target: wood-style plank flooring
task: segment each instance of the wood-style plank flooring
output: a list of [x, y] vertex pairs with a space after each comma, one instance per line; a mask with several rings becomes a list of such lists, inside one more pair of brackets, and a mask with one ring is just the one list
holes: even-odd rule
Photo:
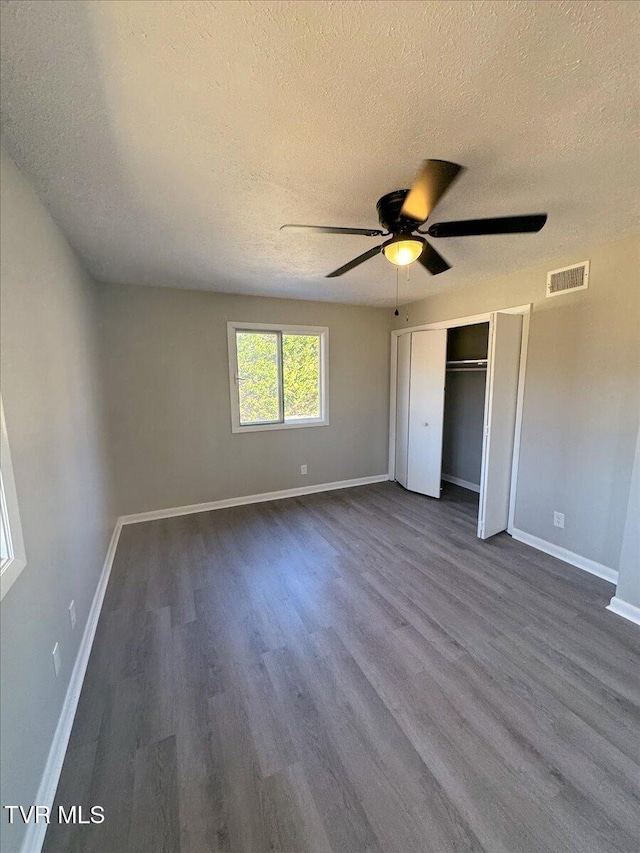
[[412, 494], [393, 483], [381, 484], [128, 526], [121, 535], [55, 804], [105, 807], [105, 822], [97, 826], [49, 826], [44, 851], [191, 853], [195, 851], [381, 853], [488, 851], [492, 853], [636, 851], [640, 850], [640, 629], [605, 610], [613, 586], [501, 535], [483, 543], [475, 537], [477, 505], [474, 494], [448, 486], [440, 502]]

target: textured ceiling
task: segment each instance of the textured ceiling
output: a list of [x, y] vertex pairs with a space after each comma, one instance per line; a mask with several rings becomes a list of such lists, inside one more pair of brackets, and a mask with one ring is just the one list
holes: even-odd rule
[[279, 233], [279, 224], [297, 222], [376, 227], [375, 202], [382, 194], [410, 184], [423, 157], [451, 159], [469, 168], [439, 207], [434, 220], [548, 211], [550, 220], [541, 234], [459, 238], [433, 242], [454, 268], [434, 279], [416, 265], [401, 283], [401, 297], [414, 299], [558, 256], [637, 225], [639, 211], [638, 106], [639, 2], [282, 2], [111, 2], [2, 0], [2, 113], [4, 142], [91, 271], [99, 280], [390, 305], [395, 297], [395, 269], [381, 256], [339, 279], [324, 279], [324, 274], [375, 244], [373, 238]]

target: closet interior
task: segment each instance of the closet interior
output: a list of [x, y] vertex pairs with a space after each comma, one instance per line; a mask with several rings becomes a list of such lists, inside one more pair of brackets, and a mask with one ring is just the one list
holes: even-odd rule
[[489, 335], [489, 322], [448, 329], [447, 340], [443, 430], [442, 479], [479, 493], [481, 473], [485, 398]]

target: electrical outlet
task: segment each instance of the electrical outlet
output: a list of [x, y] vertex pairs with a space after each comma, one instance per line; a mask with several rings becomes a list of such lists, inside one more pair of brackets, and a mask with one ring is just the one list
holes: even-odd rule
[[75, 602], [73, 599], [70, 603], [68, 608], [69, 618], [72, 630], [75, 629], [76, 623], [76, 617]]
[[300, 467], [300, 474], [302, 475], [306, 475], [307, 473], [307, 464], [302, 464]]
[[565, 514], [554, 510], [553, 521], [554, 526], [559, 528], [564, 529], [565, 521]]
[[56, 642], [53, 649], [52, 654], [54, 674], [57, 679], [60, 670], [61, 662], [60, 652], [59, 648], [59, 644]]

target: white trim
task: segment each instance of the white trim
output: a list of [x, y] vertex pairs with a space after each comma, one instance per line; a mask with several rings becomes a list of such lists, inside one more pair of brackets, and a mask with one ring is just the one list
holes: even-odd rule
[[300, 334], [308, 334], [313, 335], [330, 330], [328, 327], [290, 324], [274, 324], [249, 322], [227, 321], [228, 330], [230, 328], [242, 330], [271, 331], [283, 331], [287, 333]]
[[[328, 385], [329, 363], [329, 327], [274, 324], [250, 323], [232, 321], [227, 321], [227, 333], [231, 419], [231, 431], [236, 434], [274, 430], [295, 429], [329, 425], [329, 400]], [[302, 418], [288, 421], [280, 420], [274, 422], [244, 425], [240, 423], [239, 401], [238, 397], [236, 331], [252, 331], [279, 332], [287, 334], [314, 335], [320, 338], [320, 370], [319, 385], [321, 413], [319, 418]], [[284, 416], [281, 407], [281, 418]]]
[[[490, 321], [491, 312], [487, 312], [480, 314], [470, 315], [460, 318], [456, 318], [399, 329], [391, 330], [392, 338], [396, 338], [402, 335], [417, 331], [437, 329], [447, 329], [465, 325], [472, 325]], [[515, 309], [506, 309], [504, 310], [515, 311]]]
[[485, 322], [490, 322], [492, 313], [525, 314], [531, 310], [532, 303], [527, 303], [522, 305], [503, 308], [498, 308], [479, 314], [444, 320], [415, 326], [392, 330], [391, 333], [392, 338], [416, 331], [438, 329], [445, 329], [454, 328], [467, 325], [473, 325]]
[[480, 486], [479, 485], [463, 479], [455, 477], [451, 475], [442, 474], [441, 477], [442, 480], [462, 487], [477, 493], [481, 492], [480, 491]]
[[0, 563], [0, 600], [2, 600], [27, 564], [21, 524], [13, 469], [2, 400], [0, 396], [0, 454], [2, 470], [0, 474], [0, 508], [5, 543], [8, 554]]
[[388, 481], [388, 474], [382, 474], [354, 479], [314, 485], [258, 494], [243, 496], [198, 504], [164, 509], [122, 516], [120, 520], [122, 524], [128, 524], [168, 518], [243, 505], [265, 502], [353, 487]]
[[613, 584], [617, 584], [618, 574], [616, 570], [571, 551], [563, 547], [542, 539], [517, 528], [513, 528], [511, 534], [514, 539], [568, 563]]
[[517, 482], [519, 469], [524, 398], [526, 377], [529, 335], [531, 316], [533, 305], [529, 304], [529, 310], [522, 313], [522, 331], [516, 409], [514, 432], [514, 438], [508, 521], [507, 532], [512, 533], [514, 526], [514, 521], [517, 490]]
[[255, 424], [235, 427], [231, 427], [234, 434], [238, 434], [274, 430], [282, 430], [303, 428], [307, 427], [324, 426], [330, 425], [329, 419], [310, 419], [301, 419], [296, 421], [265, 423]]
[[640, 607], [631, 604], [614, 595], [606, 609], [611, 611], [624, 618], [640, 626]]
[[[122, 527], [122, 521], [118, 518], [113, 532], [102, 569], [66, 693], [43, 773], [34, 803], [52, 808], [68, 744], [97, 626], [110, 574]], [[28, 823], [21, 847], [21, 853], [39, 853], [43, 844], [47, 826], [44, 822]]]

